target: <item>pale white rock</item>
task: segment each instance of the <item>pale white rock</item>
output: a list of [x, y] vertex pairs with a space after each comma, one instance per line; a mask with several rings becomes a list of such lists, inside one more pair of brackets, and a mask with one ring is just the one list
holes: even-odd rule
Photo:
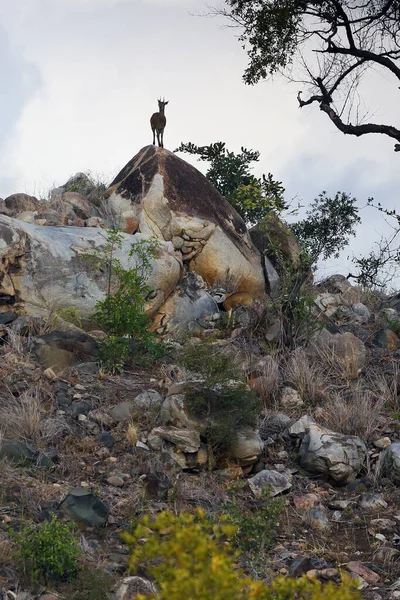
[[[84, 255], [93, 250], [99, 250], [105, 243], [104, 234], [97, 228], [81, 227], [42, 227], [0, 215], [0, 257], [2, 264], [0, 275], [0, 291], [12, 297], [17, 295], [27, 315], [45, 314], [51, 309], [75, 308], [81, 317], [89, 317], [96, 303], [105, 297], [107, 281], [105, 277], [100, 277], [98, 269], [89, 261], [85, 260]], [[151, 262], [152, 271], [147, 282], [153, 293], [147, 307], [149, 314], [154, 314], [176, 286], [181, 274], [181, 258], [175, 253], [171, 243], [160, 241], [160, 247], [155, 258]], [[143, 233], [133, 236], [123, 235], [122, 248], [115, 251], [115, 258], [119, 260], [124, 268], [135, 266], [135, 258], [129, 259], [128, 255], [135, 242], [148, 239]]]
[[302, 440], [300, 448], [300, 465], [305, 469], [313, 473], [317, 473], [329, 475], [332, 479], [339, 483], [347, 483], [353, 481], [361, 469], [366, 459], [367, 451], [364, 442], [357, 437], [333, 432], [314, 423], [310, 425]]

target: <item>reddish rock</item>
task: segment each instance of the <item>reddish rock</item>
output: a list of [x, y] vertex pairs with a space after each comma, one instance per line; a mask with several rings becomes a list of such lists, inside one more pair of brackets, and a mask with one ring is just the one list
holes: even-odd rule
[[354, 573], [359, 576], [369, 584], [374, 585], [378, 583], [380, 579], [379, 575], [358, 561], [352, 561], [347, 564], [347, 568], [350, 572]]
[[314, 494], [311, 493], [307, 494], [294, 496], [293, 501], [295, 506], [297, 510], [308, 510], [314, 507], [319, 500], [318, 496]]

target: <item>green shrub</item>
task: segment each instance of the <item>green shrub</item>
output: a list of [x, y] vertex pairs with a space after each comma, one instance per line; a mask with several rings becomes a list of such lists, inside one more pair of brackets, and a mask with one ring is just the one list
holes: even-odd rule
[[139, 360], [146, 358], [157, 358], [163, 355], [164, 349], [163, 345], [156, 342], [154, 333], [150, 332], [151, 319], [145, 312], [146, 297], [152, 292], [146, 282], [151, 272], [151, 261], [159, 247], [159, 242], [154, 238], [150, 240], [139, 240], [132, 245], [127, 258], [136, 260], [134, 266], [125, 269], [115, 256], [115, 252], [122, 247], [123, 238], [122, 232], [109, 230], [107, 234], [106, 242], [101, 251], [96, 251], [86, 255], [89, 259], [95, 262], [96, 266], [104, 272], [107, 278], [107, 292], [104, 300], [97, 302], [94, 313], [94, 317], [99, 326], [108, 334], [108, 338], [99, 344], [99, 358], [106, 369], [112, 372], [120, 372], [130, 359], [134, 357]]
[[131, 571], [135, 574], [144, 572], [154, 579], [159, 591], [152, 598], [158, 600], [231, 600], [360, 600], [360, 595], [355, 590], [354, 585], [347, 581], [340, 586], [331, 583], [323, 584], [316, 580], [309, 581], [306, 577], [295, 579], [279, 577], [267, 586], [263, 581], [257, 581], [245, 576], [235, 565], [238, 553], [233, 550], [230, 541], [235, 534], [235, 528], [229, 524], [212, 524], [206, 517], [203, 511], [199, 510], [196, 515], [184, 513], [176, 515], [166, 511], [159, 513], [153, 521], [147, 516], [143, 517], [132, 533], [124, 533], [123, 538], [131, 547], [129, 564]]
[[254, 501], [251, 507], [244, 506], [239, 504], [236, 498], [222, 505], [222, 512], [227, 517], [229, 522], [236, 526], [237, 530], [232, 539], [233, 545], [252, 560], [264, 560], [263, 552], [271, 547], [275, 541], [275, 531], [280, 515], [285, 503], [283, 499], [272, 499], [267, 491], [261, 498]]
[[239, 432], [245, 428], [256, 426], [260, 407], [257, 397], [248, 387], [244, 380], [244, 376], [239, 371], [230, 353], [224, 353], [209, 341], [206, 341], [186, 349], [182, 362], [188, 370], [199, 375], [205, 381], [195, 389], [186, 392], [186, 400], [189, 411], [205, 423], [205, 437], [211, 451], [216, 455], [224, 455], [237, 438]]
[[43, 522], [37, 526], [29, 525], [22, 530], [11, 535], [19, 548], [16, 554], [16, 558], [22, 561], [26, 574], [35, 582], [44, 581], [44, 582], [73, 579], [77, 575], [79, 568], [78, 561], [81, 551], [77, 540], [72, 531], [72, 525], [58, 519], [53, 515], [50, 522]]

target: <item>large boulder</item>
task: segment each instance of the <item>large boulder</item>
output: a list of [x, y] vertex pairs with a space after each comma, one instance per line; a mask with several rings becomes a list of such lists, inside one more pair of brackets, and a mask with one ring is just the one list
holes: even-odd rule
[[41, 210], [42, 204], [36, 197], [23, 193], [17, 193], [9, 196], [4, 200], [5, 206], [8, 210], [8, 215], [14, 217], [26, 211], [31, 211], [33, 212]]
[[114, 180], [105, 195], [111, 212], [121, 225], [134, 216], [138, 219], [140, 232], [172, 243], [190, 269], [201, 275], [209, 285], [230, 278], [236, 289], [246, 291], [259, 298], [265, 294], [265, 282], [260, 254], [252, 243], [244, 222], [233, 208], [198, 170], [169, 151], [153, 146], [147, 146], [131, 159]]
[[302, 437], [300, 449], [300, 465], [307, 471], [327, 476], [339, 484], [345, 484], [353, 481], [361, 470], [366, 458], [367, 450], [363, 441], [357, 437], [334, 432], [322, 427], [304, 417], [289, 428], [289, 433], [295, 437]]
[[[84, 318], [89, 317], [97, 301], [103, 299], [106, 291], [106, 278], [93, 262], [86, 259], [84, 255], [105, 246], [105, 236], [101, 229], [94, 228], [56, 227], [43, 227], [23, 222], [0, 214], [0, 305], [19, 303], [27, 315], [45, 314], [51, 309], [76, 309], [79, 315]], [[147, 282], [152, 291], [148, 304], [148, 314], [154, 314], [173, 290], [180, 279], [182, 264], [179, 256], [175, 253], [171, 242], [161, 242], [155, 259], [151, 261], [152, 271]], [[114, 250], [114, 258], [118, 258], [124, 268], [135, 265], [134, 255], [131, 261], [128, 256], [133, 244], [149, 237], [141, 233], [134, 236], [124, 235], [121, 247]]]

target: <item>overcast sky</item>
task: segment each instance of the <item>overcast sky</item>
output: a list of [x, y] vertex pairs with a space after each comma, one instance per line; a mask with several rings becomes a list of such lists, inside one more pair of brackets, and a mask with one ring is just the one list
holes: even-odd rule
[[[288, 201], [295, 196], [306, 204], [322, 190], [332, 193], [341, 189], [358, 198], [361, 207], [370, 195], [388, 208], [400, 207], [400, 154], [393, 152], [394, 141], [382, 136], [349, 137], [339, 133], [316, 106], [298, 108], [296, 97], [299, 85], [278, 80], [249, 87], [241, 82], [247, 59], [232, 29], [222, 27], [222, 20], [192, 16], [206, 8], [202, 0], [0, 0], [0, 198], [20, 191], [43, 197], [52, 186], [62, 184], [75, 172], [89, 170], [109, 182], [138, 150], [153, 141], [148, 119], [157, 109], [157, 98], [161, 95], [170, 101], [166, 111], [168, 121], [164, 139], [165, 147], [173, 151], [183, 140], [201, 144], [224, 140], [230, 150], [239, 151], [241, 146], [259, 150], [262, 158], [254, 173], [270, 172], [286, 186]], [[373, 117], [378, 122], [400, 126], [398, 82], [371, 73], [363, 88]], [[382, 217], [371, 209], [362, 211], [363, 222], [357, 238], [340, 260], [331, 262], [324, 272], [348, 271], [347, 254], [368, 253], [372, 243], [384, 229]], [[204, 171], [204, 166], [193, 157], [185, 157]]]

